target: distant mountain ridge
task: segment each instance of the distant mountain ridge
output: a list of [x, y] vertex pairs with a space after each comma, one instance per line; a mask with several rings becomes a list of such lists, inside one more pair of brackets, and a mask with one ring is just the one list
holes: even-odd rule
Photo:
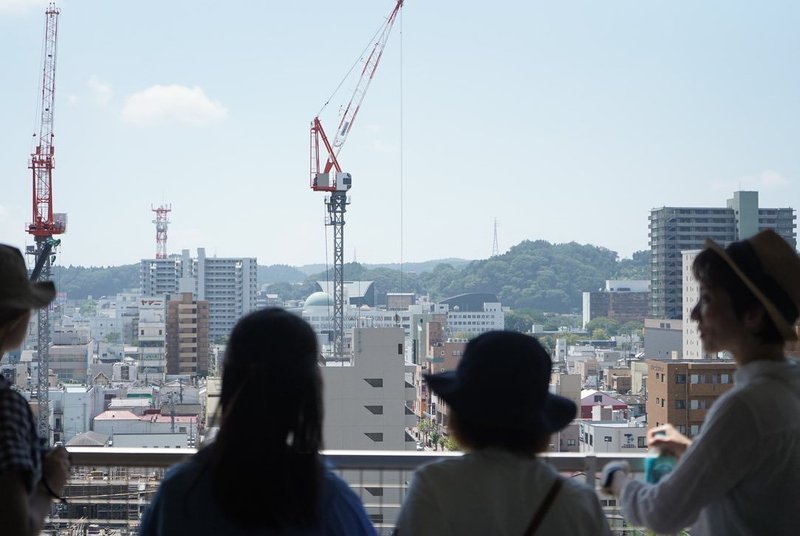
[[[439, 264], [448, 264], [456, 268], [460, 268], [466, 265], [473, 261], [459, 258], [448, 258], [419, 262], [408, 262], [402, 264], [404, 272], [429, 272], [434, 270]], [[311, 275], [325, 272], [326, 264], [307, 264], [296, 268], [307, 275]], [[376, 264], [358, 263], [362, 266], [369, 269], [382, 268], [386, 268], [394, 270], [400, 270], [400, 263], [380, 263]], [[326, 268], [330, 269], [330, 265]]]
[[[404, 264], [402, 273], [396, 263], [368, 265], [349, 263], [344, 266], [344, 279], [374, 281], [377, 306], [385, 304], [387, 292], [411, 292], [428, 295], [436, 300], [467, 292], [480, 292], [496, 294], [502, 303], [515, 309], [568, 313], [579, 311], [581, 306], [581, 292], [602, 289], [605, 279], [648, 279], [650, 270], [650, 251], [636, 251], [630, 259], [619, 259], [616, 252], [602, 247], [579, 243], [552, 244], [542, 240], [530, 241], [526, 240], [510, 248], [506, 253], [482, 260], [448, 259]], [[68, 298], [81, 300], [89, 297], [111, 296], [126, 289], [138, 288], [138, 264], [106, 268], [54, 267], [53, 278], [60, 292], [66, 292]], [[326, 278], [326, 266], [321, 264], [296, 267], [280, 264], [258, 267], [258, 285], [286, 300], [302, 300], [318, 289], [316, 281]]]

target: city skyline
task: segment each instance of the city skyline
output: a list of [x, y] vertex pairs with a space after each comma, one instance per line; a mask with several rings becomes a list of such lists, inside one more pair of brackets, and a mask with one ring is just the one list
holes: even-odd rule
[[[412, 262], [451, 257], [478, 259], [490, 257], [496, 217], [500, 252], [525, 239], [588, 243], [616, 250], [622, 258], [647, 248], [647, 217], [652, 208], [664, 206], [717, 206], [735, 190], [758, 190], [763, 206], [786, 207], [800, 199], [800, 164], [797, 157], [800, 73], [791, 68], [800, 58], [796, 29], [800, 7], [789, 1], [705, 3], [701, 5], [573, 2], [567, 5], [533, 2], [502, 10], [493, 6], [407, 0], [341, 159], [354, 180], [345, 233], [345, 259], [371, 264], [401, 261], [401, 167], [403, 200], [403, 261]], [[154, 257], [156, 245], [151, 205], [171, 203], [168, 253], [205, 246], [210, 256], [256, 256], [261, 264], [305, 265], [331, 260], [332, 246], [323, 240], [324, 197], [308, 188], [308, 124], [392, 8], [394, 1], [349, 0], [335, 4], [275, 6], [259, 3], [140, 2], [134, 7], [113, 3], [64, 0], [60, 19], [55, 120], [54, 210], [70, 215], [57, 264], [123, 265]], [[0, 0], [0, 46], [9, 53], [1, 104], [0, 171], [5, 189], [0, 204], [1, 241], [22, 247], [33, 242], [23, 231], [30, 215], [29, 137], [35, 126], [45, 1]], [[347, 101], [347, 83], [321, 119], [330, 131], [336, 119], [336, 106]]]

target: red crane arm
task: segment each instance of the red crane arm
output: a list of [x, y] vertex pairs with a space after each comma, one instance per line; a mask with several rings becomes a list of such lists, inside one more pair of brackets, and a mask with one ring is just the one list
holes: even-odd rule
[[337, 156], [345, 142], [378, 66], [391, 31], [404, 0], [397, 0], [396, 4], [380, 31], [378, 32], [376, 41], [365, 62], [358, 82], [349, 101], [345, 107], [340, 119], [333, 142], [329, 143], [318, 117], [314, 118], [311, 128], [311, 185], [314, 190], [335, 191], [335, 176], [330, 185], [322, 186], [316, 185], [315, 178], [320, 172], [319, 145], [320, 136], [327, 151], [327, 158], [322, 172], [326, 174], [332, 170], [341, 171]]
[[53, 213], [52, 184], [52, 172], [54, 166], [53, 122], [54, 118], [56, 62], [58, 17], [60, 11], [52, 2], [46, 11], [41, 103], [41, 114], [38, 127], [38, 141], [28, 166], [32, 170], [33, 190], [32, 206], [33, 212], [32, 221], [26, 231], [37, 237], [46, 237], [65, 232], [65, 221], [57, 221]]

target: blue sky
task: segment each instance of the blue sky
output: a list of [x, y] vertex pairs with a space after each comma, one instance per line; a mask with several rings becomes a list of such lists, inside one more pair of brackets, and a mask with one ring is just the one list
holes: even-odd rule
[[[402, 179], [402, 255], [405, 262], [447, 257], [484, 258], [490, 255], [495, 217], [501, 251], [525, 239], [598, 244], [626, 255], [647, 247], [647, 218], [650, 208], [673, 205], [722, 206], [735, 189], [759, 189], [762, 206], [800, 206], [800, 3], [792, 1], [558, 1], [500, 2], [407, 0], [340, 160], [354, 176], [345, 239], [346, 261], [399, 262], [401, 255], [401, 175]], [[70, 215], [59, 264], [112, 265], [135, 262], [156, 253], [151, 204], [172, 203], [168, 251], [202, 247], [219, 256], [257, 256], [260, 264], [324, 262], [326, 255], [323, 195], [308, 188], [308, 124], [393, 7], [393, 0], [353, 0], [300, 2], [144, 0], [134, 2], [63, 0], [60, 17], [55, 128], [55, 210]], [[21, 247], [31, 242], [22, 229], [31, 220], [28, 157], [35, 125], [45, 2], [29, 0], [0, 0], [1, 127], [0, 132], [0, 239]], [[332, 132], [338, 107], [350, 97], [345, 89], [332, 102], [321, 119]]]

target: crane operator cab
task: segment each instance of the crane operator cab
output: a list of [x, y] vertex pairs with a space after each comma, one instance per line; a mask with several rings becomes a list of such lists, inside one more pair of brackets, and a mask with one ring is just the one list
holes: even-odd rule
[[352, 185], [352, 178], [350, 173], [344, 172], [337, 172], [335, 176], [335, 188], [332, 183], [330, 173], [316, 173], [314, 176], [312, 188], [315, 190], [334, 191], [348, 191]]
[[352, 184], [352, 177], [350, 173], [346, 172], [340, 172], [336, 174], [336, 191], [347, 191], [351, 188]]

